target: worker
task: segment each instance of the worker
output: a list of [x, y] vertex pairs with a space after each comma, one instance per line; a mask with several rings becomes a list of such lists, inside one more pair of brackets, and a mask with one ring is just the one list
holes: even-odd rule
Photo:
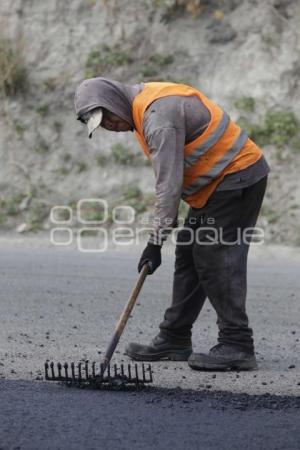
[[[154, 170], [156, 199], [154, 214], [154, 225], [148, 243], [141, 256], [138, 266], [138, 272], [147, 262], [151, 275], [161, 265], [161, 247], [176, 224], [179, 204], [182, 198], [190, 207], [183, 226], [177, 233], [172, 300], [159, 327], [159, 332], [148, 345], [129, 343], [125, 353], [134, 360], [153, 361], [165, 359], [187, 361], [191, 369], [240, 370], [256, 369], [257, 365], [254, 348], [253, 332], [249, 325], [246, 309], [247, 273], [247, 257], [252, 235], [249, 231], [255, 227], [265, 192], [270, 168], [263, 155], [262, 151], [230, 117], [226, 112], [201, 91], [188, 85], [165, 82], [153, 82], [128, 85], [106, 78], [98, 77], [85, 80], [78, 86], [75, 95], [75, 107], [77, 118], [87, 126], [90, 139], [98, 127], [117, 132], [133, 131], [146, 156], [150, 159]], [[192, 340], [192, 328], [207, 297], [217, 314], [218, 342], [207, 353], [193, 353]]]

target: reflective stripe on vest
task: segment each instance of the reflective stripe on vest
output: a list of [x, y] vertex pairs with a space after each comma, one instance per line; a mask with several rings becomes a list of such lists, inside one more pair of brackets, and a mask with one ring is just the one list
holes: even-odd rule
[[209, 148], [215, 145], [221, 137], [227, 128], [230, 122], [230, 116], [224, 111], [222, 118], [219, 124], [213, 133], [206, 139], [204, 143], [197, 148], [189, 155], [185, 157], [184, 162], [184, 167], [185, 169], [190, 167], [197, 162], [200, 157], [204, 155]]
[[150, 105], [158, 99], [170, 96], [196, 96], [210, 112], [211, 119], [207, 127], [202, 134], [184, 146], [184, 167], [183, 198], [192, 208], [202, 208], [223, 178], [228, 174], [242, 170], [254, 163], [261, 157], [262, 152], [233, 121], [231, 121], [229, 115], [200, 91], [190, 86], [179, 84], [159, 82], [145, 83], [141, 92], [134, 98], [132, 111], [135, 126], [136, 136], [145, 154], [151, 159], [150, 151], [144, 135], [143, 124], [145, 112]]
[[[203, 174], [186, 189], [183, 192], [182, 197], [184, 198], [197, 192], [201, 188], [207, 185], [219, 175], [227, 166], [239, 152], [247, 141], [248, 137], [247, 133], [242, 130], [233, 145], [221, 159], [213, 166], [211, 170], [204, 174]], [[219, 126], [216, 130], [217, 131], [221, 124], [221, 122]], [[193, 154], [189, 156], [194, 156], [194, 152]], [[203, 144], [206, 145], [207, 141]], [[223, 117], [224, 119], [225, 113]]]

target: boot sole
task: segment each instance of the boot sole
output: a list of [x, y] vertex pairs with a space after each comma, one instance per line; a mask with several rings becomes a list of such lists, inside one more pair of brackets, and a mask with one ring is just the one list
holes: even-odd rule
[[192, 353], [192, 350], [188, 351], [170, 351], [160, 352], [156, 354], [148, 355], [139, 354], [130, 352], [125, 352], [125, 354], [134, 360], [141, 361], [158, 361], [162, 360], [181, 361], [187, 361], [189, 357]]
[[251, 360], [245, 361], [232, 361], [224, 363], [214, 363], [188, 362], [188, 364], [192, 369], [197, 370], [215, 370], [219, 371], [234, 370], [254, 370], [258, 368], [257, 363], [255, 359]]

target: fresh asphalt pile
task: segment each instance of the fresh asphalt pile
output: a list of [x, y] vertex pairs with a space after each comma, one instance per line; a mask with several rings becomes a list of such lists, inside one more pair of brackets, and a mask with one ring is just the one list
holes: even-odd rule
[[298, 397], [278, 397], [269, 395], [257, 396], [241, 394], [174, 389], [150, 388], [143, 391], [120, 392], [81, 390], [45, 383], [25, 381], [3, 380], [0, 384], [1, 419], [0, 424], [0, 448], [4, 450], [12, 449], [33, 450], [47, 449], [80, 450], [84, 449], [148, 450], [152, 449], [163, 450], [168, 449], [181, 450], [185, 448], [191, 450], [216, 450], [220, 448], [231, 450], [250, 449], [295, 450], [299, 448], [300, 438], [299, 422], [300, 402]]

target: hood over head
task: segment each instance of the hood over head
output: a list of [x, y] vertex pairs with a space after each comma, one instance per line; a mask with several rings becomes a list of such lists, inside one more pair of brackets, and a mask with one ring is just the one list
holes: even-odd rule
[[132, 113], [132, 102], [134, 97], [142, 88], [142, 84], [131, 86], [123, 84], [117, 81], [101, 77], [86, 79], [76, 89], [74, 102], [75, 104], [75, 110], [78, 118], [82, 115], [96, 108], [105, 108], [118, 116], [130, 124], [134, 129], [134, 125]]

